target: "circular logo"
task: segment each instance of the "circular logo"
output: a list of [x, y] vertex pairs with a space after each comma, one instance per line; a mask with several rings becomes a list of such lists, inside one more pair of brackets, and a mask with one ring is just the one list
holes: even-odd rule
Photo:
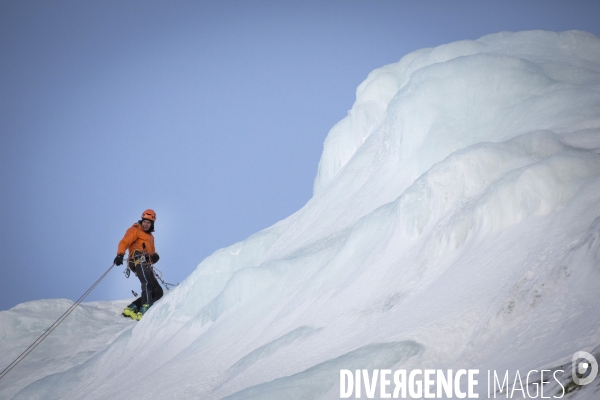
[[592, 382], [598, 374], [598, 364], [596, 359], [591, 354], [584, 351], [578, 351], [573, 355], [572, 362], [572, 374], [574, 382], [579, 385], [586, 385]]

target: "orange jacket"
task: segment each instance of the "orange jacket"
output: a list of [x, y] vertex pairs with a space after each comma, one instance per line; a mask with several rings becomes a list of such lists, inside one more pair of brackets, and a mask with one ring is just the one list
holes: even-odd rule
[[154, 238], [152, 234], [144, 231], [139, 223], [136, 223], [127, 230], [123, 238], [119, 243], [118, 248], [118, 254], [125, 254], [125, 250], [128, 250], [130, 258], [135, 250], [144, 251], [142, 243], [145, 243], [146, 247], [145, 249], [146, 253], [150, 255], [156, 253], [154, 245]]

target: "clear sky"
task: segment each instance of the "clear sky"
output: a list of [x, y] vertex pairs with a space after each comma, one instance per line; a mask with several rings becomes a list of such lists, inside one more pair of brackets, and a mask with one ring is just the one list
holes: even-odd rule
[[[78, 298], [113, 262], [118, 241], [147, 207], [157, 211], [155, 239], [164, 279], [174, 283], [182, 280], [207, 256], [219, 248], [235, 243], [295, 212], [309, 200], [324, 140], [329, 129], [346, 114], [353, 102], [356, 88], [371, 70], [396, 61], [411, 51], [496, 32], [538, 29], [559, 31], [578, 29], [600, 35], [600, 2], [596, 1], [181, 1], [50, 1], [8, 0], [0, 4], [0, 311], [25, 301], [47, 298]], [[130, 298], [130, 289], [140, 290], [136, 277], [125, 279], [121, 267], [116, 267], [87, 300]]]

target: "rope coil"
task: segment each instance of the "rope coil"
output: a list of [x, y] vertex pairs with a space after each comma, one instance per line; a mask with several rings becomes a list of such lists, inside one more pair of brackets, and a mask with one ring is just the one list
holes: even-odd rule
[[152, 264], [152, 266], [151, 267], [154, 273], [155, 277], [159, 280], [160, 280], [167, 290], [171, 290], [169, 288], [169, 286], [171, 286], [175, 287], [179, 285], [177, 284], [173, 284], [165, 282], [162, 278], [162, 272]]

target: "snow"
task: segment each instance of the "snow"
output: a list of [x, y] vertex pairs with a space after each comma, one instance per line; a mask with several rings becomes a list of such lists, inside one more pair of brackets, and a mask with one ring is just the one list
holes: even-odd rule
[[[578, 31], [560, 33], [535, 31], [497, 34], [410, 53], [397, 62], [373, 71], [357, 89], [356, 101], [346, 117], [327, 134], [312, 198], [301, 210], [273, 226], [206, 258], [182, 284], [159, 301], [138, 324], [117, 316], [127, 302], [85, 303], [21, 364], [0, 381], [0, 397], [20, 399], [194, 398], [211, 399], [339, 399], [339, 369], [465, 369], [525, 371], [565, 366], [577, 350], [599, 353], [600, 337], [600, 137], [600, 38]], [[26, 303], [1, 313], [0, 367], [7, 365], [70, 305], [62, 299]], [[574, 392], [576, 398], [594, 398], [597, 382]], [[486, 384], [478, 389], [484, 398]]]
[[[48, 375], [64, 371], [83, 362], [112, 343], [119, 334], [129, 329], [134, 325], [134, 321], [115, 317], [130, 302], [124, 300], [113, 302], [95, 302], [83, 303], [78, 307], [39, 345], [10, 372], [0, 382], [0, 398], [11, 398], [20, 389]], [[2, 369], [15, 359], [37, 339], [68, 309], [73, 305], [73, 301], [62, 299], [36, 301], [20, 304], [9, 310], [0, 312], [0, 365]]]

